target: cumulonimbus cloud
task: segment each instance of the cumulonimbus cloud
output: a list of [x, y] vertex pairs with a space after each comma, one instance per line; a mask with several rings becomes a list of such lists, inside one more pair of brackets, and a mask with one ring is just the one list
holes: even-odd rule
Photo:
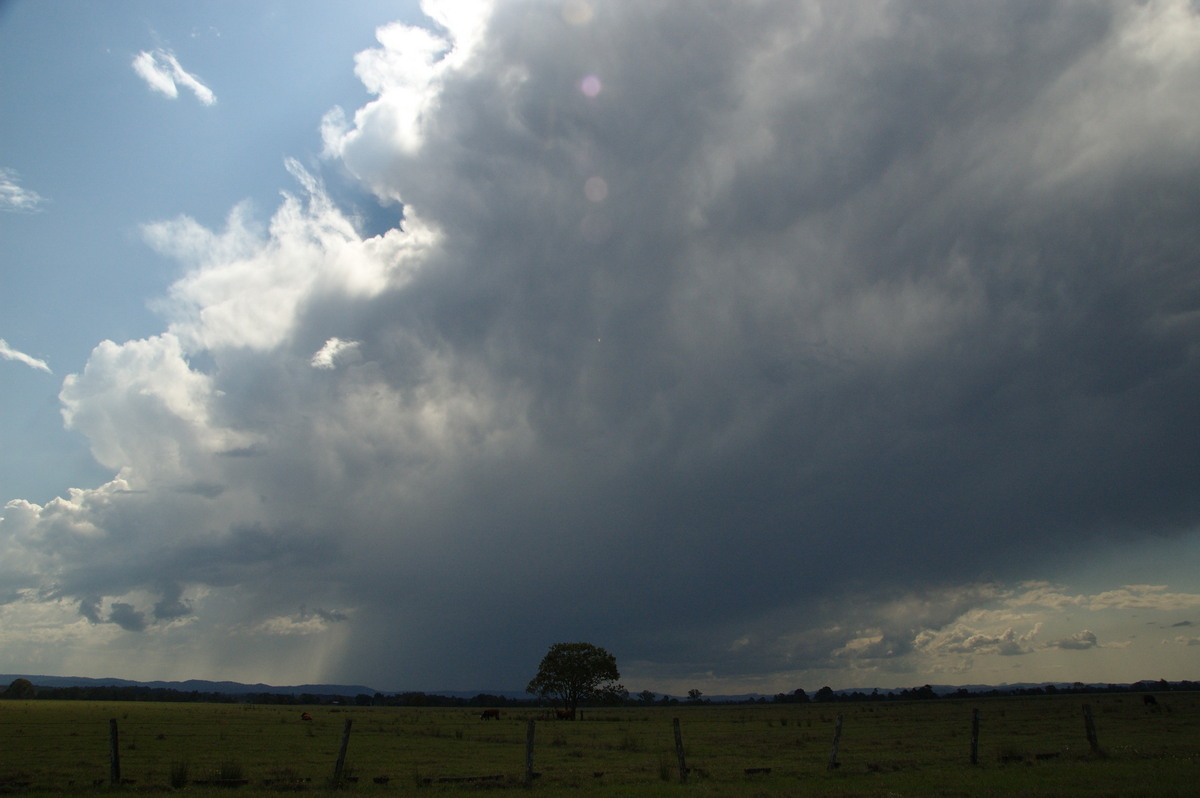
[[[1111, 530], [1147, 541], [1200, 523], [1196, 446], [1200, 365], [1194, 296], [1200, 107], [1193, 102], [1200, 20], [1187, 3], [815, 3], [768, 1], [731, 9], [691, 2], [575, 4], [509, 1], [439, 18], [439, 32], [387, 25], [356, 67], [373, 100], [323, 121], [325, 151], [381, 200], [403, 206], [402, 225], [365, 237], [312, 173], [288, 162], [298, 186], [261, 230], [241, 207], [216, 231], [183, 216], [146, 226], [146, 241], [187, 269], [163, 303], [166, 330], [142, 341], [104, 342], [62, 389], [65, 416], [115, 478], [43, 505], [15, 501], [4, 511], [0, 588], [20, 593], [17, 609], [99, 598], [145, 641], [212, 630], [212, 660], [250, 668], [293, 640], [307, 663], [384, 687], [523, 684], [540, 651], [558, 639], [594, 639], [647, 673], [717, 673], [748, 680], [834, 667], [911, 669], [923, 661], [1037, 654], [1038, 620], [970, 616], [1013, 595], [987, 587], [982, 575], [1018, 583], [1076, 558]], [[1049, 586], [1023, 600], [1042, 609], [1189, 606], [1182, 590], [1078, 595]], [[139, 55], [150, 85], [170, 96], [182, 84], [172, 58]], [[354, 607], [344, 618], [296, 612], [300, 606]]]
[[136, 74], [143, 79], [151, 89], [173, 99], [177, 98], [181, 86], [191, 91], [202, 104], [210, 106], [216, 103], [217, 99], [213, 91], [194, 75], [183, 69], [175, 55], [170, 50], [158, 49], [139, 52], [132, 61], [132, 66]]

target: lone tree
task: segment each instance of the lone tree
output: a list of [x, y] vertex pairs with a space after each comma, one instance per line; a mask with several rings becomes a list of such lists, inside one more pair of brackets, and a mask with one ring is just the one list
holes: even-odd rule
[[561, 700], [566, 711], [573, 714], [580, 702], [592, 699], [617, 699], [627, 694], [625, 688], [618, 683], [620, 676], [614, 656], [604, 649], [588, 643], [559, 643], [552, 646], [541, 662], [536, 675], [527, 686], [527, 692], [538, 695], [543, 698], [550, 697]]
[[30, 681], [24, 678], [15, 678], [1, 695], [5, 698], [18, 699], [33, 699], [36, 695], [36, 689]]

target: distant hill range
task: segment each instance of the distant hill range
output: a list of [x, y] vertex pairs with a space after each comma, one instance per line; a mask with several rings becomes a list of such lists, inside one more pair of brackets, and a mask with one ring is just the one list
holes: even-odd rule
[[[507, 690], [380, 691], [364, 685], [314, 684], [282, 686], [221, 681], [198, 680], [145, 682], [116, 678], [69, 677], [22, 674], [0, 674], [0, 694], [16, 679], [26, 679], [36, 687], [55, 690], [65, 688], [128, 688], [193, 693], [234, 698], [249, 696], [314, 697], [326, 703], [332, 700], [384, 696], [391, 699], [411, 697], [413, 704], [421, 703], [418, 698], [443, 698], [456, 703], [477, 703], [479, 699], [521, 702], [533, 700], [527, 692]], [[747, 703], [804, 700], [858, 700], [874, 698], [927, 698], [969, 694], [1018, 694], [1068, 692], [1198, 690], [1200, 685], [1192, 681], [1143, 680], [1139, 682], [1122, 684], [1050, 682], [991, 685], [927, 685], [917, 688], [855, 688], [820, 691], [797, 697], [794, 692], [771, 695], [752, 693], [733, 695], [701, 695], [704, 703]], [[653, 692], [655, 702], [686, 699]], [[641, 693], [631, 693], [630, 698], [636, 700]]]
[[275, 686], [263, 684], [246, 684], [230, 681], [187, 680], [183, 681], [156, 681], [144, 682], [115, 678], [68, 677], [19, 674], [0, 674], [0, 689], [9, 685], [14, 679], [25, 678], [37, 687], [59, 688], [70, 687], [132, 687], [230, 695], [267, 694], [292, 695], [306, 694], [326, 696], [355, 696], [361, 694], [373, 695], [377, 691], [372, 688], [360, 685], [310, 684], [291, 686]]

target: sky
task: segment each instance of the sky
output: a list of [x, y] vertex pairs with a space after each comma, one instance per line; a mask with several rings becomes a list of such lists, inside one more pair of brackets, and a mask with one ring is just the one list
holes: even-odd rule
[[0, 13], [0, 672], [164, 680], [364, 684], [379, 690], [522, 690], [550, 644], [583, 639], [614, 653], [628, 689], [715, 695], [800, 689], [1200, 678], [1200, 5], [1184, 0], [835, 0], [531, 0], [321, 3], [6, 0]]

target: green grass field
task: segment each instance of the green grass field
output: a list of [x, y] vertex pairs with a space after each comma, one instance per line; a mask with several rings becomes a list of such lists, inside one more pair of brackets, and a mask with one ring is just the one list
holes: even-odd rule
[[[535, 720], [533, 792], [544, 795], [865, 796], [1190, 796], [1200, 793], [1200, 693], [1158, 694], [1158, 707], [1147, 707], [1138, 694], [877, 703], [589, 709], [575, 722], [549, 720], [539, 710], [503, 710], [500, 720], [480, 720], [478, 710], [28, 701], [0, 701], [0, 793], [79, 794], [110, 791], [109, 718], [117, 719], [123, 793], [178, 789], [190, 795], [259, 795], [293, 791], [317, 794], [328, 792], [347, 719], [352, 721], [342, 793], [454, 795], [523, 788], [528, 720]], [[1085, 737], [1082, 705], [1091, 704], [1102, 755], [1093, 754]], [[679, 717], [689, 777], [680, 784], [672, 720]], [[980, 710], [979, 763], [969, 764], [971, 716]], [[837, 715], [843, 716], [838, 769], [827, 768]], [[203, 785], [221, 777], [244, 785], [235, 790]], [[300, 719], [302, 709], [313, 714], [311, 723]]]

